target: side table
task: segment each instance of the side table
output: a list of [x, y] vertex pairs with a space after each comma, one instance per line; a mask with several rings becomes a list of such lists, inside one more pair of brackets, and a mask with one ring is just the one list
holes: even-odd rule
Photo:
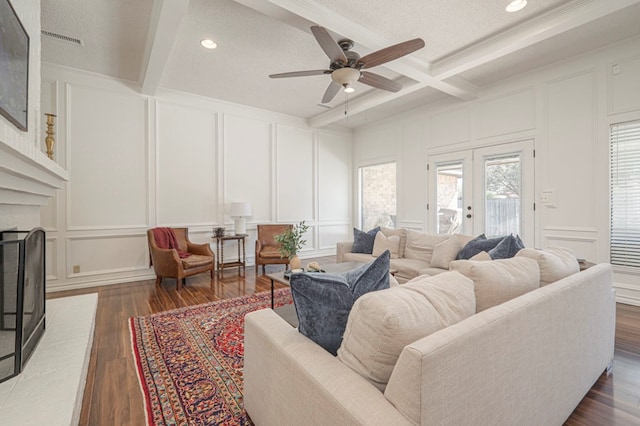
[[[246, 270], [246, 262], [245, 241], [248, 234], [237, 234], [235, 235], [215, 236], [211, 237], [216, 240], [218, 277], [223, 277], [224, 269], [230, 267], [238, 267], [238, 275], [240, 275], [241, 267], [243, 276]], [[237, 260], [233, 261], [224, 261], [224, 241], [235, 240], [237, 241]]]

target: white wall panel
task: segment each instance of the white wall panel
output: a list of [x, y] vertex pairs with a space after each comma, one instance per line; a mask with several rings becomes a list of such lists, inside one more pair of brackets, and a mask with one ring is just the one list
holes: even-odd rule
[[56, 231], [57, 223], [57, 206], [59, 191], [56, 191], [56, 196], [49, 198], [47, 204], [42, 206], [40, 210], [41, 224], [42, 227], [49, 232], [53, 232]]
[[397, 148], [401, 142], [401, 128], [397, 123], [389, 122], [375, 125], [370, 128], [366, 128], [362, 130], [358, 129], [356, 131], [357, 138], [359, 142], [355, 147], [355, 157], [359, 165], [367, 164], [368, 165], [381, 161], [385, 162], [390, 159], [394, 159], [397, 154]]
[[[141, 235], [103, 235], [67, 237], [67, 251], [68, 255], [67, 276], [71, 277], [78, 276], [85, 276], [139, 270], [144, 270], [148, 268], [149, 259], [146, 234]], [[73, 273], [73, 266], [80, 266], [80, 273]]]
[[546, 111], [547, 135], [544, 151], [545, 160], [542, 191], [553, 190], [552, 196], [555, 201], [555, 207], [543, 206], [542, 211], [543, 226], [564, 226], [596, 229], [596, 217], [597, 207], [593, 193], [596, 184], [595, 161], [595, 122], [596, 96], [594, 92], [594, 73], [588, 72], [571, 76], [547, 83], [546, 88]]
[[69, 91], [68, 120], [69, 124], [67, 146], [68, 168], [71, 178], [67, 186], [67, 223], [69, 229], [92, 229], [126, 227], [145, 227], [147, 222], [147, 205], [146, 102], [144, 98], [99, 89], [73, 85]]
[[291, 222], [296, 223], [302, 220], [311, 221], [315, 219], [314, 212], [315, 187], [314, 182], [314, 154], [313, 133], [309, 130], [283, 126], [277, 126], [277, 135], [276, 173], [277, 189], [277, 222]]
[[521, 131], [530, 130], [535, 127], [535, 95], [533, 89], [524, 90], [479, 102], [479, 108], [478, 115], [479, 119], [478, 130], [478, 134], [480, 138], [503, 135]]
[[353, 235], [351, 225], [323, 225], [319, 227], [319, 249], [336, 249], [336, 242], [349, 241], [353, 240]]
[[57, 242], [57, 238], [46, 238], [45, 249], [46, 263], [45, 267], [46, 275], [46, 280], [49, 281], [57, 280], [58, 278], [57, 261], [58, 263]]
[[617, 61], [606, 69], [609, 79], [609, 113], [620, 113], [640, 109], [640, 57], [636, 57], [624, 60]]
[[320, 132], [318, 136], [318, 186], [319, 220], [337, 220], [350, 221], [350, 209], [351, 157], [351, 142], [349, 137]]
[[232, 221], [228, 216], [229, 203], [235, 201], [249, 201], [252, 206], [252, 217], [246, 221], [255, 223], [272, 221], [271, 200], [272, 175], [271, 170], [271, 128], [270, 123], [254, 119], [225, 115], [224, 120], [224, 189], [225, 217], [227, 221]]
[[405, 123], [402, 151], [402, 162], [400, 167], [398, 167], [399, 182], [398, 195], [398, 212], [399, 220], [406, 221], [414, 221], [421, 222], [425, 220], [426, 214], [426, 201], [427, 181], [426, 168], [427, 160], [422, 148], [422, 123], [419, 122]]
[[165, 225], [200, 224], [213, 223], [216, 218], [216, 178], [217, 172], [216, 161], [216, 116], [210, 112], [166, 103], [159, 103], [157, 110], [157, 125], [158, 131], [156, 152], [157, 160], [157, 212], [158, 224]]
[[427, 129], [429, 146], [433, 147], [469, 141], [471, 137], [471, 112], [470, 107], [465, 107], [434, 115], [430, 117]]

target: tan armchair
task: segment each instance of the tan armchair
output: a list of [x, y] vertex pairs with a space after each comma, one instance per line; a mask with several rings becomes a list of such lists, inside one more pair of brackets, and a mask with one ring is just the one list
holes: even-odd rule
[[178, 290], [181, 284], [186, 286], [186, 277], [200, 273], [210, 271], [211, 278], [214, 279], [215, 262], [215, 258], [209, 244], [195, 244], [188, 240], [188, 228], [173, 228], [180, 251], [191, 253], [191, 256], [183, 258], [179, 257], [177, 250], [173, 249], [163, 249], [158, 247], [155, 240], [153, 229], [148, 230], [147, 234], [150, 252], [151, 262], [156, 274], [156, 285], [160, 285], [163, 278], [175, 278]]
[[255, 266], [256, 276], [258, 273], [258, 266], [262, 264], [262, 273], [265, 274], [265, 265], [270, 264], [284, 264], [287, 268], [289, 264], [289, 258], [282, 258], [279, 250], [280, 244], [275, 240], [275, 236], [281, 234], [286, 230], [292, 228], [293, 225], [289, 224], [259, 224], [257, 227], [257, 236], [255, 248]]

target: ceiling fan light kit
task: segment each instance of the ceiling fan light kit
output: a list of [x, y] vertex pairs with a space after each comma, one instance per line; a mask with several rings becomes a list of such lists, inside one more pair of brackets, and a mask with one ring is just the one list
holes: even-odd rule
[[270, 78], [280, 78], [297, 77], [330, 74], [332, 80], [326, 90], [321, 102], [325, 104], [331, 101], [342, 87], [347, 94], [356, 91], [353, 86], [356, 81], [379, 89], [396, 92], [402, 88], [401, 84], [381, 75], [362, 70], [366, 68], [371, 68], [399, 58], [420, 49], [425, 46], [424, 40], [418, 38], [393, 45], [371, 53], [362, 57], [356, 52], [350, 50], [354, 45], [354, 41], [347, 39], [341, 39], [337, 43], [324, 27], [312, 26], [311, 31], [320, 46], [330, 60], [329, 69], [289, 72], [269, 75]]

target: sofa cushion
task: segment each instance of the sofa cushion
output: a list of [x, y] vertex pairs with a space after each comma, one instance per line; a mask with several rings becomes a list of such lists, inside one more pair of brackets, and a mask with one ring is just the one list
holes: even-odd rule
[[429, 268], [425, 268], [418, 271], [418, 277], [425, 275], [432, 276], [440, 274], [446, 272], [448, 272], [448, 269], [427, 267]]
[[467, 243], [458, 254], [456, 259], [469, 259], [478, 253], [482, 251], [488, 251], [492, 249], [501, 242], [504, 237], [500, 237], [489, 239], [487, 239], [485, 235], [482, 234]]
[[572, 274], [579, 272], [580, 268], [578, 261], [572, 251], [566, 248], [558, 247], [549, 247], [543, 250], [526, 248], [518, 252], [517, 257], [525, 257], [533, 259], [537, 262], [540, 270], [540, 286], [544, 286], [554, 282]]
[[450, 236], [450, 237], [434, 246], [432, 256], [430, 262], [430, 267], [449, 269], [449, 263], [454, 260], [455, 260], [457, 255], [463, 246], [459, 238], [454, 235]]
[[513, 257], [522, 249], [524, 248], [522, 241], [519, 237], [517, 238], [512, 235], [508, 235], [503, 238], [495, 247], [488, 251], [488, 253], [493, 260], [500, 259], [505, 259]]
[[434, 246], [444, 241], [450, 237], [449, 235], [444, 235], [428, 234], [409, 229], [406, 230], [407, 236], [407, 241], [404, 254], [404, 257], [408, 259], [414, 259], [423, 261], [427, 263], [430, 263]]
[[539, 287], [540, 275], [538, 264], [534, 260], [524, 257], [516, 257], [509, 259], [496, 260], [489, 262], [465, 260], [457, 260], [450, 263], [451, 270], [459, 272], [469, 278], [474, 282], [476, 301], [476, 310], [479, 312], [526, 293]]
[[349, 316], [342, 344], [338, 351], [338, 359], [368, 380], [383, 392], [397, 360], [403, 348], [408, 344], [468, 317], [475, 313], [475, 300], [473, 282], [457, 272], [448, 272], [434, 277], [421, 277], [401, 286], [367, 294], [356, 301]]
[[390, 255], [388, 250], [372, 262], [354, 270], [340, 274], [320, 273], [305, 273], [293, 274], [290, 279], [291, 290], [299, 324], [298, 328], [301, 333], [335, 356], [341, 343], [348, 316], [354, 302], [361, 296], [367, 292], [389, 288], [389, 263]]
[[366, 232], [353, 228], [354, 238], [352, 249], [352, 253], [363, 253], [372, 254], [375, 237], [380, 228], [377, 227], [367, 232]]
[[346, 262], [356, 262], [367, 263], [372, 261], [376, 258], [374, 256], [370, 254], [360, 253], [344, 253], [343, 257], [343, 261]]
[[391, 268], [396, 271], [396, 275], [404, 278], [409, 279], [416, 277], [422, 269], [429, 267], [428, 263], [421, 260], [402, 258], [398, 259], [394, 259], [391, 264]]
[[400, 239], [399, 251], [398, 252], [398, 257], [402, 258], [404, 255], [407, 237], [406, 233], [406, 229], [403, 228], [397, 229], [382, 227], [380, 227], [380, 231], [386, 236], [389, 237], [397, 235]]
[[469, 260], [476, 261], [491, 261], [492, 259], [488, 252], [484, 251], [483, 251], [479, 253], [470, 258]]
[[399, 257], [400, 235], [385, 236], [385, 234], [380, 231], [375, 236], [373, 248], [372, 255], [377, 257], [381, 254], [386, 250], [389, 250], [391, 259], [395, 259]]

